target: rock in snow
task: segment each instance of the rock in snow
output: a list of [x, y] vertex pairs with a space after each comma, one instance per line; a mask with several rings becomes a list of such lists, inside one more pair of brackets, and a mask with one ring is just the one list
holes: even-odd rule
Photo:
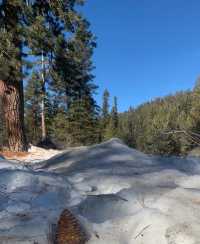
[[0, 161], [0, 243], [21, 244], [48, 244], [51, 234], [52, 226], [56, 224], [61, 213], [65, 209], [69, 209], [80, 221], [90, 236], [89, 244], [199, 244], [200, 236], [199, 228], [200, 222], [200, 160], [196, 158], [161, 157], [149, 156], [128, 147], [116, 138], [102, 144], [90, 147], [71, 148], [54, 156], [48, 160], [34, 164], [28, 167], [4, 160]]

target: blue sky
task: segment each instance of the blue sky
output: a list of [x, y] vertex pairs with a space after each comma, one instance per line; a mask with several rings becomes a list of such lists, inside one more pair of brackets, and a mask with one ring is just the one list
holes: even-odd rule
[[93, 73], [96, 75], [95, 81], [99, 86], [97, 98], [98, 103], [101, 104], [101, 97], [104, 89], [107, 88], [110, 92], [112, 96], [117, 95], [119, 102], [119, 111], [127, 110], [130, 105], [135, 106], [159, 96], [167, 95], [175, 92], [181, 90], [191, 89], [194, 85], [195, 81], [200, 74], [200, 0], [126, 0], [122, 1], [118, 0], [87, 0], [85, 7], [82, 11], [87, 17], [91, 23], [91, 27], [98, 39], [98, 48], [95, 50], [94, 61], [96, 68]]

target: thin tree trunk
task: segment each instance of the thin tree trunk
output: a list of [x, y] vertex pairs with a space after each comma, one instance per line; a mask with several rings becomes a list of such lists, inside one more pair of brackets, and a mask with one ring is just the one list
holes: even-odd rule
[[24, 125], [24, 120], [23, 87], [23, 83], [21, 82], [4, 81], [0, 80], [0, 95], [2, 98], [2, 104], [5, 121], [5, 122], [7, 133], [9, 150], [18, 152], [19, 151], [27, 151], [27, 145], [25, 136]]
[[45, 141], [47, 136], [46, 131], [45, 116], [45, 109], [44, 98], [42, 98], [41, 109], [42, 110], [41, 113], [41, 120], [42, 134], [42, 141]]
[[45, 72], [44, 55], [42, 51], [42, 93], [41, 110], [41, 120], [42, 136], [42, 141], [45, 141], [47, 137], [46, 125], [45, 120], [45, 95], [46, 91], [45, 86]]

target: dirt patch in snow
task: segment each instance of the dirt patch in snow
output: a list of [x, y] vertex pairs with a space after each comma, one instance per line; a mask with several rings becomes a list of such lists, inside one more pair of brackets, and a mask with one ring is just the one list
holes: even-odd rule
[[38, 162], [49, 159], [50, 158], [62, 152], [62, 151], [50, 149], [49, 150], [38, 147], [31, 145], [31, 146], [28, 151], [29, 152], [18, 152], [4, 151], [0, 151], [0, 158], [1, 156], [4, 158], [8, 160], [12, 160], [22, 162], [32, 162], [30, 163]]
[[28, 152], [18, 152], [4, 151], [0, 151], [0, 156], [2, 156], [6, 159], [10, 160], [15, 159], [23, 159], [27, 157], [30, 153]]

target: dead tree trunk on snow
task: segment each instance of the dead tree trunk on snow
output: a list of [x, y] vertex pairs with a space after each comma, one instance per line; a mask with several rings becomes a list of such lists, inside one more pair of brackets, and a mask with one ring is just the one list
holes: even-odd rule
[[27, 151], [27, 145], [25, 136], [24, 125], [24, 109], [23, 88], [23, 83], [21, 82], [13, 81], [6, 81], [0, 80], [0, 95], [2, 98], [2, 104], [6, 127], [8, 139], [8, 142], [9, 150], [17, 152], [20, 151]]

